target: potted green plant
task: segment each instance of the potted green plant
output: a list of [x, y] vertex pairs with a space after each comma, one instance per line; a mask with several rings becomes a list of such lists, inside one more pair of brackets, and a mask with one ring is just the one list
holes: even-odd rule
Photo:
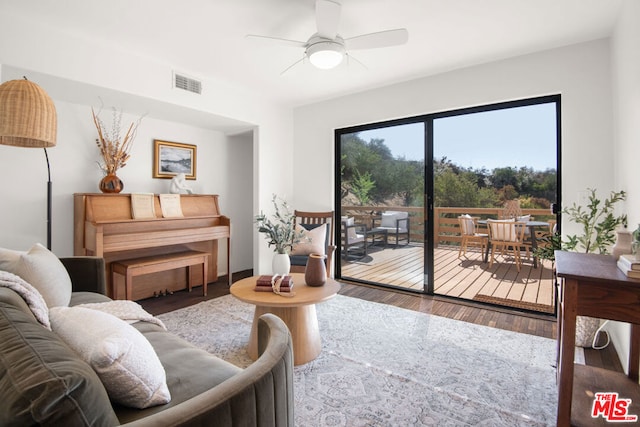
[[[597, 198], [595, 189], [586, 189], [589, 193], [588, 202], [585, 207], [574, 204], [570, 207], [562, 210], [561, 213], [568, 215], [568, 219], [582, 227], [582, 235], [568, 235], [565, 242], [559, 232], [542, 239], [543, 244], [536, 251], [535, 255], [544, 259], [555, 260], [554, 250], [578, 251], [588, 253], [608, 254], [611, 246], [615, 243], [616, 229], [621, 226], [627, 227], [627, 215], [614, 215], [614, 204], [627, 199], [624, 191], [616, 192], [612, 191], [608, 197], [602, 201]], [[584, 347], [591, 346], [595, 335], [600, 325], [600, 320], [582, 316], [578, 316], [576, 327], [576, 345]]]
[[289, 273], [290, 267], [289, 253], [293, 245], [301, 240], [304, 236], [304, 231], [296, 231], [295, 222], [295, 216], [285, 199], [279, 198], [274, 194], [272, 200], [274, 211], [272, 218], [268, 217], [263, 211], [255, 217], [255, 223], [259, 232], [264, 234], [269, 246], [274, 247], [275, 255], [272, 264], [273, 273], [283, 275]]
[[627, 215], [614, 216], [614, 204], [627, 199], [624, 191], [616, 192], [612, 191], [609, 196], [603, 201], [597, 198], [595, 189], [586, 189], [589, 193], [588, 204], [584, 207], [574, 203], [571, 207], [563, 209], [561, 213], [567, 215], [570, 221], [582, 226], [582, 235], [567, 235], [564, 242], [559, 234], [553, 234], [541, 240], [544, 244], [536, 252], [536, 256], [554, 261], [554, 250], [576, 251], [590, 253], [608, 254], [611, 246], [615, 241], [615, 232], [618, 227], [627, 225]]

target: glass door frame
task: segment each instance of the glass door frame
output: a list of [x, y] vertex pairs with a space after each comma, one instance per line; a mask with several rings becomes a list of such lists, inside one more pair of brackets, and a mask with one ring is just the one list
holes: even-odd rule
[[[422, 293], [434, 295], [434, 263], [435, 247], [434, 243], [435, 233], [433, 226], [434, 204], [434, 121], [441, 118], [521, 107], [550, 103], [556, 104], [556, 206], [560, 207], [562, 198], [561, 189], [561, 148], [562, 144], [561, 133], [561, 94], [556, 94], [464, 108], [428, 114], [343, 128], [334, 130], [334, 149], [336, 154], [335, 167], [335, 186], [334, 193], [335, 199], [336, 219], [340, 217], [342, 204], [340, 187], [341, 183], [341, 135], [393, 126], [417, 123], [424, 123], [424, 139], [425, 149], [424, 168], [425, 189], [424, 200], [423, 235], [425, 256], [423, 261], [425, 278]], [[341, 237], [340, 222], [336, 220], [335, 235], [335, 241], [337, 245], [335, 256], [341, 259]], [[334, 262], [337, 279], [341, 279], [341, 262]], [[384, 287], [395, 288], [395, 286], [356, 280], [349, 278], [355, 282], [360, 282]], [[558, 208], [556, 213], [558, 233], [561, 229], [561, 217]]]
[[[425, 115], [405, 118], [373, 123], [338, 129], [334, 129], [334, 149], [336, 154], [335, 167], [335, 190], [334, 190], [336, 218], [336, 225], [334, 228], [334, 240], [336, 243], [335, 257], [337, 261], [334, 262], [336, 278], [342, 279], [341, 264], [342, 255], [341, 244], [342, 239], [341, 232], [341, 223], [339, 219], [342, 213], [341, 182], [341, 137], [342, 135], [389, 127], [420, 123], [424, 124], [425, 133], [424, 137], [426, 141], [427, 126], [425, 119]], [[412, 292], [416, 291], [388, 284], [368, 281], [350, 277], [347, 279], [354, 282], [402, 290]], [[427, 221], [426, 198], [423, 203], [423, 243], [426, 252], [427, 234], [428, 230]], [[423, 272], [425, 276], [427, 266], [426, 257], [423, 257]], [[423, 289], [420, 293], [425, 294], [427, 285], [423, 282]], [[426, 150], [425, 152], [425, 171], [422, 172], [426, 174], [427, 165]]]

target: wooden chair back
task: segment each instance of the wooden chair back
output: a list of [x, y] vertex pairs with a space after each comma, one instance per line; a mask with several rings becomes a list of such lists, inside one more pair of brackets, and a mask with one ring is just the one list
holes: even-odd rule
[[[335, 249], [334, 238], [334, 211], [318, 212], [314, 212], [294, 210], [296, 224], [304, 225], [318, 225], [327, 224], [327, 233], [326, 262], [327, 277], [331, 277], [331, 268], [333, 253]], [[305, 266], [291, 265], [291, 272], [304, 273]]]
[[507, 219], [516, 218], [522, 216], [522, 212], [519, 199], [515, 199], [513, 200], [509, 200], [505, 203], [504, 208], [502, 212], [501, 219]]
[[490, 240], [493, 242], [522, 242], [524, 238], [524, 232], [526, 227], [523, 223], [519, 223], [513, 220], [487, 220], [487, 227], [489, 231]]
[[458, 217], [461, 235], [473, 236], [476, 232], [476, 222], [477, 218], [465, 216], [463, 215]]
[[296, 218], [296, 223], [299, 224], [316, 224], [314, 225], [328, 224], [327, 229], [328, 234], [329, 232], [328, 238], [329, 246], [334, 246], [334, 211], [320, 212], [309, 212], [294, 210], [294, 214]]

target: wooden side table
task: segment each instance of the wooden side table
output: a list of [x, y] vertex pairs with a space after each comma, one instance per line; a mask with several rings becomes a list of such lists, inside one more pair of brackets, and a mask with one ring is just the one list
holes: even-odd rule
[[[640, 280], [629, 278], [617, 268], [616, 262], [613, 256], [556, 251], [555, 255], [557, 276], [561, 279], [559, 291], [558, 330], [558, 402], [557, 423], [558, 427], [589, 425], [612, 425], [602, 416], [592, 418], [592, 410], [596, 393], [618, 393], [618, 399], [631, 399], [630, 405], [626, 409], [627, 414], [640, 416], [640, 387], [638, 383], [640, 356]], [[621, 373], [598, 368], [579, 365], [574, 366], [576, 322], [577, 315], [608, 319], [631, 323], [630, 349], [628, 371], [628, 377]]]
[[255, 360], [258, 356], [257, 335], [257, 323], [260, 316], [265, 313], [275, 314], [283, 320], [291, 332], [294, 352], [294, 365], [301, 365], [313, 360], [318, 356], [321, 350], [321, 341], [316, 312], [315, 304], [325, 301], [335, 296], [340, 289], [340, 284], [331, 278], [327, 278], [327, 282], [323, 286], [317, 287], [310, 287], [305, 284], [303, 273], [292, 273], [294, 297], [281, 296], [271, 292], [258, 292], [254, 290], [258, 276], [249, 277], [236, 282], [231, 286], [230, 291], [232, 295], [240, 300], [256, 306], [250, 336], [248, 352], [250, 357]]

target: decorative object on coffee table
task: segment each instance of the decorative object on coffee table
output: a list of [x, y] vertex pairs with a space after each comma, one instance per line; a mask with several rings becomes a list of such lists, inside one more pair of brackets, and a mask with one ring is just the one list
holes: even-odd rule
[[285, 275], [289, 274], [290, 270], [290, 259], [288, 253], [275, 253], [272, 262], [272, 273], [279, 275]]
[[275, 255], [272, 261], [272, 272], [275, 274], [285, 275], [289, 273], [290, 267], [290, 260], [288, 254], [294, 244], [299, 242], [304, 236], [303, 231], [299, 232], [295, 230], [295, 215], [291, 210], [286, 200], [280, 199], [274, 194], [272, 200], [274, 211], [273, 219], [269, 218], [262, 212], [255, 217], [255, 223], [260, 233], [264, 233], [270, 247], [275, 246]]
[[308, 258], [305, 270], [305, 281], [308, 286], [316, 287], [324, 285], [326, 281], [326, 272], [325, 261], [326, 255], [311, 253]]
[[99, 116], [101, 112], [96, 113], [92, 107], [92, 117], [98, 133], [98, 138], [96, 138], [96, 144], [100, 152], [102, 159], [102, 163], [98, 163], [106, 176], [99, 183], [100, 190], [105, 193], [120, 193], [124, 188], [124, 184], [117, 175], [117, 171], [124, 166], [130, 157], [130, 152], [141, 118], [136, 122], [132, 122], [129, 126], [124, 136], [121, 136], [121, 126], [122, 112], [112, 108], [113, 116], [111, 128], [108, 128]]

